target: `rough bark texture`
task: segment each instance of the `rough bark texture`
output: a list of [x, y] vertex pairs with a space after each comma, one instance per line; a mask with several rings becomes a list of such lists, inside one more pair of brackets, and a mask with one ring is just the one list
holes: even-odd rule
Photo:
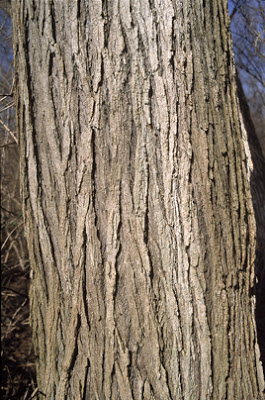
[[265, 371], [265, 246], [264, 246], [265, 230], [265, 160], [263, 156], [263, 152], [256, 135], [254, 126], [251, 120], [250, 114], [246, 99], [240, 81], [237, 79], [238, 95], [243, 119], [247, 132], [248, 141], [253, 163], [253, 168], [250, 181], [256, 222], [256, 255], [255, 264], [256, 284], [255, 288], [256, 300], [256, 318], [258, 338], [263, 366], [263, 370]]
[[263, 379], [255, 326], [254, 269], [256, 246], [256, 226], [250, 184], [253, 168], [244, 122], [239, 109], [226, 1], [118, 0], [37, 0], [19, 1], [13, 0], [18, 124], [23, 162], [22, 169], [23, 193], [28, 242], [32, 268], [31, 308], [39, 389], [50, 399], [149, 400], [262, 399]]

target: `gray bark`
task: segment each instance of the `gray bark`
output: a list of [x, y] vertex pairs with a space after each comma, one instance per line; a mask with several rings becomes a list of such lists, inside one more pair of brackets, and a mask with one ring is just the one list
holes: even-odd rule
[[226, 1], [131, 1], [108, 0], [84, 1], [14, 0], [12, 6], [13, 15], [17, 110], [22, 160], [22, 183], [27, 237], [32, 268], [31, 314], [37, 363], [38, 386], [48, 399], [158, 399], [238, 399], [261, 399], [264, 385], [255, 324], [254, 270], [257, 232], [250, 184], [254, 168], [243, 118], [239, 107]]

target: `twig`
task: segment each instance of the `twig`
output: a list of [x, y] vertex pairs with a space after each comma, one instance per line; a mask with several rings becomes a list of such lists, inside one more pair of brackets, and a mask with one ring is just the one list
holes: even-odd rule
[[33, 392], [30, 397], [29, 400], [31, 400], [38, 394], [39, 388], [37, 387]]
[[18, 295], [28, 299], [28, 296], [21, 293], [11, 288], [5, 287], [7, 286], [2, 286], [2, 289], [10, 291]]
[[4, 211], [13, 215], [15, 215], [15, 213], [9, 210], [8, 210], [1, 205], [0, 204], [0, 208]]
[[16, 229], [18, 229], [22, 224], [23, 226], [23, 222], [21, 222], [21, 223], [13, 228], [13, 229], [8, 235], [3, 244], [1, 248], [2, 251], [5, 246], [10, 237]]
[[5, 144], [0, 145], [0, 148], [6, 147], [13, 144], [17, 144], [17, 142], [13, 141], [11, 142], [9, 142]]
[[27, 303], [28, 299], [26, 298], [20, 306], [21, 307], [18, 307], [14, 313], [10, 322], [7, 327], [7, 331], [5, 333], [4, 338], [5, 340], [11, 331], [12, 326], [15, 319], [17, 315], [25, 305]]
[[235, 14], [240, 6], [239, 7], [240, 0], [238, 0], [235, 5], [230, 17], [231, 22]]
[[38, 386], [31, 395], [31, 397], [27, 400], [32, 400], [37, 394], [41, 394], [42, 396], [46, 397], [46, 394], [45, 394], [39, 390]]
[[14, 101], [12, 101], [8, 103], [0, 110], [1, 114], [2, 112], [7, 110], [8, 109], [13, 107], [14, 103]]
[[18, 141], [14, 134], [3, 121], [0, 117], [0, 123], [2, 124], [9, 134], [10, 134], [17, 144], [18, 144]]

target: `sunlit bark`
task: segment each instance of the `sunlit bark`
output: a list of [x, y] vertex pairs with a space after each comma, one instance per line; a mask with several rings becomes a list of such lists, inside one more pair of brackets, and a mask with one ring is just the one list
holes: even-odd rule
[[254, 310], [254, 269], [256, 245], [256, 226], [250, 184], [253, 166], [245, 127], [238, 103], [226, 1], [127, 1], [30, 0], [13, 2], [18, 125], [23, 163], [22, 170], [24, 209], [32, 271], [31, 309], [39, 389], [50, 399], [175, 399], [262, 399], [263, 376], [257, 343]]

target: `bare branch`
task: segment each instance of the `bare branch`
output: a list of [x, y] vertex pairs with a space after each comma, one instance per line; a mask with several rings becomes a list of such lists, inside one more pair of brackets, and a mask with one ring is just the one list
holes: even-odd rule
[[12, 137], [15, 141], [17, 144], [18, 142], [18, 141], [14, 134], [4, 122], [0, 117], [0, 122], [7, 131]]

